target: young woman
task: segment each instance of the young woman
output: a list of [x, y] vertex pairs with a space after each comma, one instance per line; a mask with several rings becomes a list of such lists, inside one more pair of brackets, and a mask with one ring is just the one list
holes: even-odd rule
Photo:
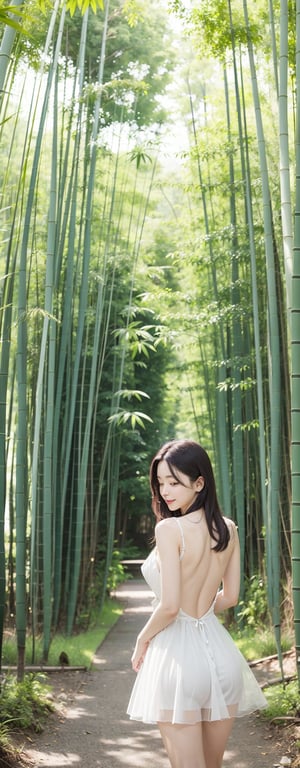
[[223, 755], [235, 718], [266, 706], [267, 702], [248, 665], [229, 635], [215, 615], [238, 603], [240, 576], [240, 556], [237, 530], [232, 520], [223, 517], [217, 499], [214, 477], [209, 456], [198, 443], [190, 440], [175, 440], [164, 445], [152, 461], [150, 475], [154, 511], [158, 520], [155, 530], [156, 546], [143, 565], [143, 575], [156, 597], [153, 613], [138, 636], [132, 659], [132, 667], [138, 673], [127, 709], [131, 719], [158, 724], [172, 768], [221, 768]]

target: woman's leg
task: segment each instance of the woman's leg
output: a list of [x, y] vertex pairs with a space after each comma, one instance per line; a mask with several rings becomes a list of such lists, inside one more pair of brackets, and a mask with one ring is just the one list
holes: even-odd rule
[[170, 762], [172, 768], [211, 768], [205, 760], [203, 748], [202, 731], [202, 723], [190, 724], [179, 724], [163, 723], [159, 722], [158, 725]]
[[221, 768], [223, 757], [228, 739], [234, 723], [234, 717], [225, 720], [205, 722], [202, 723], [203, 743], [204, 754], [207, 768]]

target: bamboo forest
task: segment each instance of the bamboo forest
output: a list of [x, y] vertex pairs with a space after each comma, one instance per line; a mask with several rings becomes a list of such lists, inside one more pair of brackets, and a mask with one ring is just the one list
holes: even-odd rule
[[11, 7], [1, 1], [0, 77], [1, 81], [0, 416], [0, 647], [6, 625], [15, 626], [19, 676], [22, 680], [27, 636], [42, 636], [44, 661], [58, 627], [70, 635], [94, 600], [101, 606], [107, 593], [114, 557], [144, 556], [151, 545], [154, 524], [149, 487], [149, 464], [160, 445], [168, 439], [189, 437], [202, 443], [212, 459], [222, 511], [237, 522], [241, 544], [242, 600], [252, 579], [264, 585], [269, 616], [280, 658], [282, 632], [289, 617], [294, 631], [300, 684], [300, 10], [300, 0], [191, 0], [167, 0], [150, 7], [144, 0], [15, 0]]

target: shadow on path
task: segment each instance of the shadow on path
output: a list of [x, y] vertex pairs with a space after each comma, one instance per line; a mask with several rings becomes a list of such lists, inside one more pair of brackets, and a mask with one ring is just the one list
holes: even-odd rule
[[[127, 603], [124, 612], [96, 653], [91, 671], [79, 674], [75, 691], [64, 705], [65, 712], [62, 721], [50, 717], [48, 730], [34, 738], [34, 746], [25, 749], [25, 754], [37, 768], [121, 768], [125, 766], [143, 768], [171, 768], [163, 750], [158, 728], [129, 720], [125, 712], [135, 675], [131, 670], [130, 659], [136, 636], [151, 611], [152, 594], [140, 580], [133, 580], [121, 586], [116, 595], [118, 599]], [[267, 729], [255, 715], [250, 718], [239, 719], [236, 723], [224, 759], [223, 768], [270, 768], [280, 760], [276, 743], [270, 741]]]

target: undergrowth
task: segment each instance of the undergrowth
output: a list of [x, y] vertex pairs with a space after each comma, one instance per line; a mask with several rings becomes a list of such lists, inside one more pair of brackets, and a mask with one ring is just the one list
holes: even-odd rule
[[[235, 642], [247, 660], [248, 661], [253, 661], [257, 659], [277, 654], [276, 644], [273, 629], [266, 627], [263, 629], [252, 628], [242, 629], [230, 628], [230, 633]], [[282, 636], [281, 641], [282, 652], [285, 652], [291, 649], [292, 645], [292, 637], [288, 634]]]
[[290, 683], [271, 686], [264, 689], [264, 693], [268, 702], [268, 708], [262, 711], [262, 716], [269, 720], [276, 720], [276, 719], [284, 721], [284, 717], [300, 717], [300, 693], [299, 693], [297, 681], [288, 682]]
[[[119, 604], [116, 600], [107, 600], [102, 609], [100, 614], [96, 612], [90, 617], [89, 627], [85, 629], [79, 626], [74, 634], [70, 636], [58, 632], [53, 638], [51, 642], [47, 665], [53, 666], [60, 665], [59, 658], [62, 652], [67, 655], [70, 665], [90, 667], [96, 650], [103, 641], [108, 631], [116, 622], [121, 614], [122, 610]], [[35, 652], [33, 656], [33, 644], [32, 637], [29, 635], [26, 642], [26, 657], [25, 661], [26, 665], [33, 664], [43, 664], [43, 641], [42, 637], [35, 637]], [[9, 635], [6, 631], [3, 647], [2, 665], [16, 665], [17, 659], [17, 647], [15, 633]]]
[[[13, 768], [17, 765], [23, 766], [22, 759], [18, 752], [12, 745], [10, 740], [14, 731], [31, 729], [37, 732], [43, 730], [49, 713], [53, 708], [50, 696], [51, 687], [46, 684], [47, 676], [39, 672], [38, 674], [26, 674], [23, 682], [17, 683], [15, 675], [9, 674], [1, 678], [0, 699], [0, 768]], [[59, 655], [63, 650], [68, 656], [71, 665], [90, 667], [96, 650], [102, 642], [109, 630], [117, 620], [122, 610], [116, 600], [108, 600], [100, 613], [96, 613], [91, 617], [90, 626], [87, 631], [79, 631], [72, 636], [56, 635], [53, 639], [50, 649], [48, 664], [53, 665], [59, 664]], [[8, 664], [15, 665], [17, 660], [17, 652], [15, 635], [5, 639], [3, 650], [3, 665]], [[32, 663], [32, 641], [30, 636], [27, 641], [26, 656], [26, 664]], [[41, 664], [42, 652], [42, 638], [36, 638], [36, 657]]]
[[50, 698], [50, 689], [46, 683], [46, 678], [30, 674], [25, 676], [23, 681], [18, 683], [15, 676], [9, 675], [2, 680], [0, 699], [0, 723], [6, 730], [23, 729], [32, 729], [38, 732], [42, 730], [46, 717], [53, 708]]
[[0, 768], [13, 768], [17, 765], [22, 766], [23, 762], [18, 750], [11, 742], [13, 732], [26, 729], [40, 732], [46, 723], [49, 713], [53, 708], [49, 693], [50, 689], [42, 679], [31, 674], [25, 676], [24, 680], [18, 683], [15, 676], [9, 675], [1, 678], [0, 705]]

